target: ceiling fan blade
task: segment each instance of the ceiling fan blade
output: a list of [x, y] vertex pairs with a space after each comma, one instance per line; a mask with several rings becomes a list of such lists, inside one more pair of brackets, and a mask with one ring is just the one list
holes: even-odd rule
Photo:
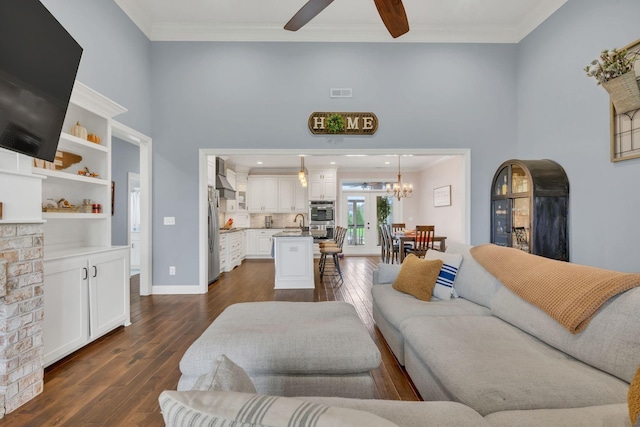
[[283, 28], [290, 31], [296, 31], [304, 26], [329, 5], [334, 1], [332, 0], [309, 0], [287, 23]]
[[403, 0], [374, 0], [380, 16], [382, 20], [392, 37], [396, 38], [408, 32], [409, 30], [409, 25], [404, 7], [402, 1]]

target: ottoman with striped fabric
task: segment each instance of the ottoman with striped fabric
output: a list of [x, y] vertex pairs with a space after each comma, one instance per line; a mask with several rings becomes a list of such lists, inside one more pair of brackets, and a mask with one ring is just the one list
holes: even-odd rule
[[381, 354], [351, 304], [343, 302], [255, 302], [234, 304], [225, 309], [187, 350], [180, 363], [181, 376], [177, 390], [190, 390], [199, 377], [211, 371], [217, 357], [222, 354], [226, 355], [246, 371], [254, 383], [258, 393], [285, 396], [329, 396], [371, 398], [377, 397], [370, 371], [380, 365]]

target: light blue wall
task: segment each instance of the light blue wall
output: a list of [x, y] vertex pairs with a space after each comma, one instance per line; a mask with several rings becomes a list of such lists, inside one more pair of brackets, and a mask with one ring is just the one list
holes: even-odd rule
[[115, 193], [114, 214], [112, 217], [112, 245], [128, 245], [128, 211], [129, 207], [128, 176], [129, 172], [135, 173], [139, 174], [140, 167], [140, 148], [130, 143], [114, 137], [112, 140], [112, 179], [115, 184]]
[[640, 228], [636, 226], [640, 209], [640, 159], [614, 163], [610, 163], [610, 127], [608, 94], [600, 87], [596, 86], [594, 79], [586, 77], [583, 68], [605, 48], [622, 47], [640, 38], [640, 1], [634, 0], [603, 1], [599, 0], [569, 0], [565, 5], [518, 45], [518, 153], [521, 158], [548, 158], [558, 161], [566, 170], [570, 183], [570, 240], [571, 261], [579, 263], [625, 271], [638, 271]]
[[[373, 111], [380, 121], [378, 133], [371, 137], [346, 137], [337, 146], [341, 148], [472, 148], [472, 239], [476, 242], [488, 241], [490, 182], [496, 167], [505, 159], [516, 155], [516, 45], [444, 44], [238, 43], [197, 43], [159, 42], [152, 44], [152, 113], [154, 136], [154, 285], [196, 285], [198, 269], [198, 148], [330, 148], [325, 138], [312, 136], [307, 127], [308, 115], [314, 111]], [[352, 99], [329, 99], [331, 87], [351, 87], [354, 95]], [[161, 224], [163, 216], [176, 216], [176, 226], [168, 227]], [[176, 265], [177, 276], [168, 276], [168, 265]]]
[[127, 108], [128, 112], [116, 117], [117, 120], [147, 135], [151, 134], [150, 88], [149, 79], [151, 74], [150, 61], [150, 42], [113, 0], [40, 0], [84, 49], [78, 73], [77, 80], [116, 102]]
[[[324, 139], [310, 136], [305, 124], [310, 112], [328, 110], [374, 111], [380, 119], [380, 130], [371, 138], [346, 138], [336, 146], [343, 148], [443, 148], [472, 148], [471, 227], [473, 244], [489, 241], [489, 185], [497, 165], [511, 157], [555, 159], [566, 168], [571, 184], [571, 248], [573, 261], [628, 271], [637, 270], [639, 230], [634, 226], [640, 202], [640, 193], [634, 188], [640, 177], [640, 161], [632, 160], [613, 164], [608, 161], [609, 145], [608, 101], [604, 91], [583, 75], [582, 68], [604, 48], [624, 45], [638, 38], [639, 1], [635, 0], [571, 0], [518, 45], [451, 44], [231, 43], [187, 43], [149, 42], [112, 0], [42, 0], [85, 49], [78, 79], [130, 110], [118, 120], [154, 138], [153, 260], [155, 285], [197, 285], [198, 233], [198, 148], [331, 148]], [[348, 100], [331, 100], [327, 95], [330, 87], [352, 87], [355, 96]], [[160, 226], [162, 216], [176, 216], [176, 227]], [[167, 276], [168, 264], [177, 266], [177, 276]]]

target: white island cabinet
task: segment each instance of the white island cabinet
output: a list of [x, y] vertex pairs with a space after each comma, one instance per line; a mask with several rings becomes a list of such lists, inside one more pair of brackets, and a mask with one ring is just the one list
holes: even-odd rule
[[311, 289], [315, 288], [314, 281], [313, 238], [308, 232], [296, 232], [285, 231], [274, 234], [275, 285], [275, 289]]

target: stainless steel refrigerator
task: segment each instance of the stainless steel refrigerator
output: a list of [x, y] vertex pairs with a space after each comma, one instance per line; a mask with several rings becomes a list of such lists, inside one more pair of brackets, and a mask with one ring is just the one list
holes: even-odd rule
[[218, 277], [220, 273], [219, 242], [219, 219], [218, 214], [219, 200], [217, 190], [213, 187], [209, 186], [208, 189], [208, 283], [214, 282]]

